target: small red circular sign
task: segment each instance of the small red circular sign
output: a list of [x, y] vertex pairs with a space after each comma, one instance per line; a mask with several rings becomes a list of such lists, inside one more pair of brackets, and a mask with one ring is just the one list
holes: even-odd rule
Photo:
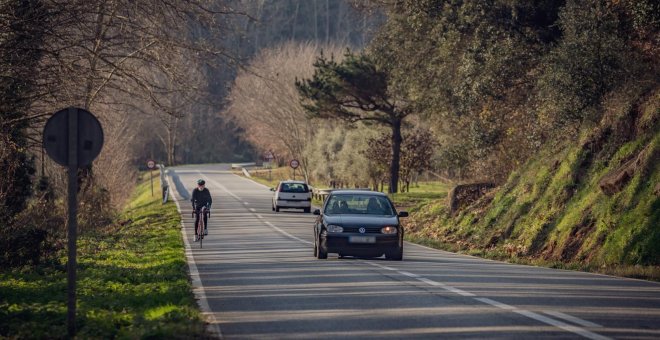
[[147, 167], [150, 169], [154, 169], [156, 166], [156, 162], [153, 160], [148, 160], [147, 163]]
[[294, 169], [298, 168], [300, 164], [298, 160], [295, 159], [290, 161], [290, 167]]

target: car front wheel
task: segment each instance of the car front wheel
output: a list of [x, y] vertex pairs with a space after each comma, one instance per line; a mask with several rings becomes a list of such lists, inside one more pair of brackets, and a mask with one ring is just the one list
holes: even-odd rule
[[402, 261], [403, 255], [403, 248], [401, 247], [393, 251], [389, 252], [385, 254], [386, 259], [396, 261]]
[[327, 253], [327, 248], [325, 244], [325, 240], [321, 239], [320, 235], [319, 237], [319, 241], [315, 247], [316, 258], [319, 259], [327, 259], [328, 254]]

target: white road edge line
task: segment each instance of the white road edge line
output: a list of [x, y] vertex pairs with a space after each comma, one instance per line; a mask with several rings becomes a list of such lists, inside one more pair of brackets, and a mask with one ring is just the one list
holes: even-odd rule
[[586, 327], [598, 328], [602, 328], [603, 326], [596, 323], [585, 320], [568, 314], [557, 311], [544, 311], [544, 313], [573, 323]]
[[185, 231], [185, 225], [183, 221], [183, 214], [178, 200], [175, 193], [175, 188], [171, 183], [169, 174], [165, 176], [170, 189], [170, 193], [173, 199], [181, 217], [181, 231], [186, 250], [185, 253], [191, 279], [193, 288], [194, 295], [202, 311], [202, 314], [210, 321], [208, 327], [211, 332], [217, 334], [220, 339], [223, 339], [223, 335], [219, 323], [211, 309], [207, 299], [205, 291], [193, 256], [191, 247]]

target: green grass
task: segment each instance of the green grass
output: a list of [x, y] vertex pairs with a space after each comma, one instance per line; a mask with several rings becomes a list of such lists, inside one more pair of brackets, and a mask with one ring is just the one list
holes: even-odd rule
[[[85, 338], [204, 338], [208, 336], [194, 297], [188, 276], [183, 244], [180, 231], [180, 217], [173, 203], [161, 204], [158, 195], [152, 198], [148, 180], [138, 186], [134, 198], [120, 217], [121, 221], [133, 220], [124, 226], [112, 226], [105, 230], [81, 235], [78, 240], [78, 306], [77, 317], [78, 337]], [[56, 265], [0, 271], [0, 337], [19, 338], [66, 338], [66, 273], [64, 265]], [[67, 261], [63, 256], [61, 263]]]
[[[410, 185], [409, 192], [402, 192], [389, 195], [391, 199], [398, 209], [406, 209], [410, 211], [416, 211], [435, 200], [445, 199], [448, 193], [451, 189], [453, 185], [443, 182], [433, 181], [431, 182], [421, 182]], [[387, 187], [383, 189], [387, 192]]]

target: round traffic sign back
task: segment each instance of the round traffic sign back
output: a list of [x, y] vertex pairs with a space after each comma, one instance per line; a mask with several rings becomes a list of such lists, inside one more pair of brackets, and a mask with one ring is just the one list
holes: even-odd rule
[[147, 163], [147, 167], [150, 169], [154, 169], [156, 166], [156, 162], [153, 160], [148, 160]]
[[[89, 165], [99, 154], [102, 148], [104, 139], [103, 130], [100, 123], [94, 115], [84, 109], [74, 108], [68, 108], [56, 112], [47, 122], [43, 131], [43, 146], [50, 157], [57, 163], [64, 166], [73, 165], [79, 167]], [[76, 164], [69, 164], [69, 151], [71, 147], [75, 153]], [[78, 138], [69, 146], [69, 138]], [[70, 127], [76, 127], [75, 131], [70, 131]]]
[[290, 167], [294, 169], [298, 168], [300, 164], [298, 160], [294, 159], [290, 161]]

